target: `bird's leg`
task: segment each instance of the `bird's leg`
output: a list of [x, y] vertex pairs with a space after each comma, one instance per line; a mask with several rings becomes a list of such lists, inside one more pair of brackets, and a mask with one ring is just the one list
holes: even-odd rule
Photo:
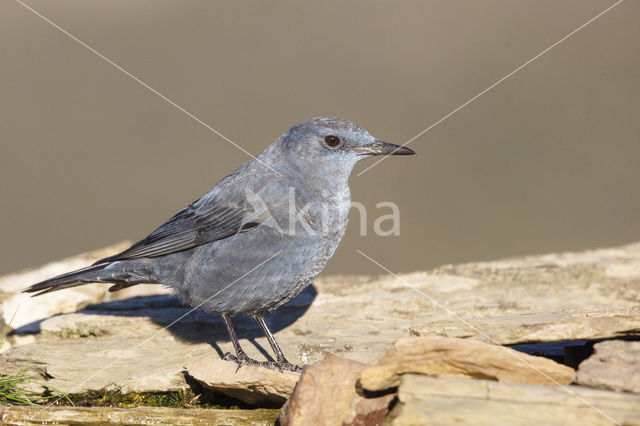
[[238, 363], [238, 370], [241, 366], [246, 365], [261, 366], [272, 367], [267, 363], [258, 361], [248, 357], [247, 355], [241, 347], [231, 321], [230, 315], [227, 313], [222, 313], [221, 316], [223, 320], [235, 350], [236, 354], [235, 356], [229, 353], [225, 354], [224, 359], [228, 361], [232, 361]]
[[290, 363], [285, 357], [283, 353], [270, 330], [268, 328], [265, 322], [263, 317], [258, 315], [252, 315], [255, 321], [259, 324], [263, 331], [272, 349], [276, 356], [276, 362], [281, 370], [296, 371], [301, 371], [301, 368], [296, 365]]

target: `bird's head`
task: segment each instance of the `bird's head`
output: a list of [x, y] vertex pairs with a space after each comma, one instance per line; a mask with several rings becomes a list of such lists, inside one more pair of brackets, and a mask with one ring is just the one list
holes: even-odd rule
[[415, 155], [414, 151], [408, 148], [379, 140], [373, 137], [369, 132], [352, 122], [340, 118], [321, 116], [298, 123], [281, 136], [265, 153], [269, 152], [268, 158], [273, 161], [275, 165], [289, 167], [294, 171], [335, 173], [348, 177], [355, 164], [362, 159], [378, 155]]

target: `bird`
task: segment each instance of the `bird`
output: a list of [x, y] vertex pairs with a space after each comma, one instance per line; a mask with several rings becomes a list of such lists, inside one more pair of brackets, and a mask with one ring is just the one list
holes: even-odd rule
[[[90, 283], [113, 284], [107, 289], [112, 292], [143, 283], [160, 284], [170, 288], [186, 305], [221, 316], [236, 354], [227, 353], [223, 359], [236, 362], [238, 366], [251, 365], [290, 371], [300, 371], [300, 367], [288, 361], [264, 320], [264, 316], [293, 299], [315, 280], [333, 255], [346, 231], [351, 202], [348, 179], [356, 163], [369, 157], [381, 155], [416, 155], [410, 148], [378, 140], [357, 124], [337, 117], [320, 116], [296, 124], [278, 138], [261, 153], [222, 179], [203, 196], [176, 214], [146, 237], [120, 253], [101, 259], [90, 266], [54, 277], [32, 285], [23, 291], [37, 296]], [[250, 315], [263, 331], [275, 356], [275, 361], [258, 361], [249, 357], [240, 345], [231, 320], [238, 315]]]

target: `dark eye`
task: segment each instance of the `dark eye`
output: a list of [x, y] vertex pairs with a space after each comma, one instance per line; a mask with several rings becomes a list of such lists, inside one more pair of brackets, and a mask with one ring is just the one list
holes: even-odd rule
[[326, 135], [324, 139], [326, 145], [332, 148], [334, 148], [338, 146], [341, 142], [340, 138], [334, 135]]

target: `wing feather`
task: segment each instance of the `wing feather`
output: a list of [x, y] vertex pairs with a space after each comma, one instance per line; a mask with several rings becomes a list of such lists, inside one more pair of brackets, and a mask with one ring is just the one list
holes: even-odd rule
[[96, 264], [146, 257], [155, 257], [185, 250], [232, 236], [240, 232], [245, 232], [259, 225], [261, 220], [244, 207], [223, 205], [204, 198], [193, 203], [174, 216], [144, 239], [136, 243], [126, 250], [116, 255], [99, 260]]

